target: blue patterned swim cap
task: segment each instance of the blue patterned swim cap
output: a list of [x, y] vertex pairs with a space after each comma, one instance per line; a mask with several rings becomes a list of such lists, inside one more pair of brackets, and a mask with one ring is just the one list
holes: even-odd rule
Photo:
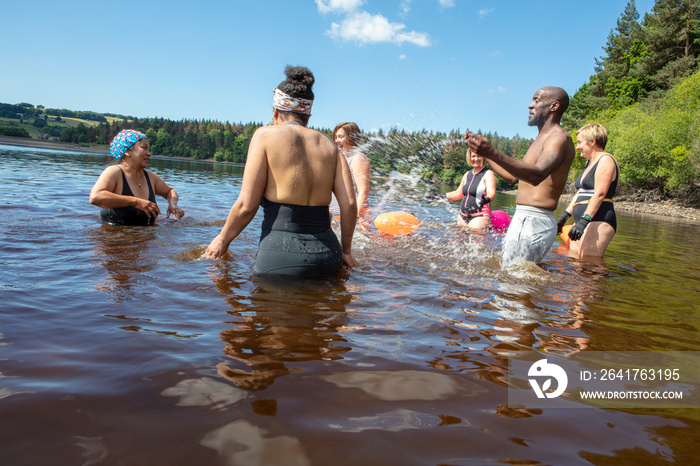
[[134, 130], [126, 129], [128, 130], [122, 130], [113, 140], [110, 145], [110, 154], [117, 160], [121, 160], [125, 152], [136, 142], [141, 139], [146, 139], [147, 137], [144, 133]]

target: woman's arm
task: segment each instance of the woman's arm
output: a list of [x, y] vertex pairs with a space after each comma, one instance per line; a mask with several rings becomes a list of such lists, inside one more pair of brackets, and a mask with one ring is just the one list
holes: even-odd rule
[[352, 267], [356, 265], [351, 249], [353, 236], [358, 216], [357, 211], [357, 204], [353, 186], [352, 176], [346, 159], [337, 149], [337, 159], [333, 189], [334, 194], [340, 207], [341, 244], [344, 264]]
[[368, 197], [370, 188], [371, 170], [370, 162], [364, 153], [357, 153], [354, 158], [352, 170], [357, 188], [357, 200], [358, 212], [361, 213], [368, 208]]
[[486, 196], [490, 198], [492, 202], [495, 197], [497, 182], [496, 177], [493, 171], [489, 169], [484, 176], [484, 180], [486, 187]]
[[572, 198], [568, 206], [567, 207], [557, 220], [557, 234], [561, 234], [564, 226], [568, 220], [573, 214], [572, 214], [574, 206], [578, 197], [578, 191]]
[[463, 176], [459, 186], [455, 191], [448, 192], [445, 196], [448, 201], [456, 201], [461, 200], [464, 196], [462, 192], [463, 187], [466, 179], [467, 172]]
[[204, 253], [204, 258], [217, 259], [223, 256], [232, 241], [241, 233], [254, 217], [258, 209], [267, 181], [268, 164], [264, 145], [260, 140], [259, 129], [252, 138], [249, 148], [242, 181], [241, 190], [237, 199], [231, 208], [225, 224], [220, 233], [212, 241]]
[[173, 214], [174, 218], [177, 220], [181, 219], [185, 214], [183, 210], [178, 207], [178, 202], [179, 198], [175, 190], [168, 185], [156, 174], [145, 169], [146, 176], [153, 180], [152, 182], [155, 194], [163, 197], [169, 202], [166, 218]]

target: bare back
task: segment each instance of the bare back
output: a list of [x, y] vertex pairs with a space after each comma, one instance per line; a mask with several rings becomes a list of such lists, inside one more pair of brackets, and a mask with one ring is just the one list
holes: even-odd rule
[[544, 168], [546, 167], [552, 171], [543, 181], [536, 185], [520, 180], [516, 200], [517, 205], [526, 205], [551, 210], [555, 210], [561, 195], [566, 185], [570, 167], [575, 157], [575, 150], [570, 135], [558, 125], [554, 125], [551, 129], [539, 133], [536, 139], [530, 147], [524, 157], [522, 162]]
[[297, 125], [286, 125], [282, 124], [260, 128], [258, 134], [262, 148], [265, 152], [267, 160], [267, 183], [263, 193], [269, 201], [291, 204], [317, 206], [330, 204], [339, 155], [336, 145], [325, 135], [317, 131]]

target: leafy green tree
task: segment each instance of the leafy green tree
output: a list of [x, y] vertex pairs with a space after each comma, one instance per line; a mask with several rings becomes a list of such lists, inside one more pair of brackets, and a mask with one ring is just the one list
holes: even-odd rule
[[646, 14], [644, 19], [643, 38], [648, 54], [641, 59], [640, 73], [650, 78], [651, 90], [667, 90], [681, 78], [690, 75], [697, 67], [696, 58], [700, 50], [700, 9], [698, 0], [656, 0], [651, 13]]
[[25, 128], [15, 127], [4, 126], [0, 126], [0, 135], [16, 137], [27, 138], [32, 138], [28, 132]]
[[172, 145], [172, 136], [162, 127], [158, 129], [154, 137], [149, 136], [149, 140], [152, 141], [152, 145], [151, 149], [152, 153], [157, 154], [166, 154], [169, 152]]
[[630, 0], [618, 20], [615, 28], [609, 32], [606, 44], [603, 48], [605, 55], [600, 58], [596, 59], [596, 73], [572, 97], [569, 110], [564, 115], [563, 122], [566, 127], [570, 128], [581, 127], [587, 116], [593, 117], [612, 105], [618, 109], [636, 101], [643, 93], [645, 83], [636, 76], [634, 70], [639, 58], [644, 53], [644, 45], [641, 39], [642, 28], [639, 22], [639, 14], [634, 0]]
[[628, 188], [656, 189], [685, 196], [697, 195], [700, 188], [697, 182], [700, 177], [700, 71], [683, 80], [660, 100], [658, 107], [645, 108], [639, 104], [632, 105], [618, 112], [605, 115], [601, 122], [609, 131], [610, 141], [606, 149], [616, 156], [620, 164], [621, 172], [620, 181]]

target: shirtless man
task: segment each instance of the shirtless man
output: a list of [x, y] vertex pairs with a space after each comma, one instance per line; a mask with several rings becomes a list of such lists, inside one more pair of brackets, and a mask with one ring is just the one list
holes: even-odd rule
[[560, 125], [560, 120], [569, 103], [569, 97], [563, 89], [556, 87], [544, 87], [536, 92], [529, 107], [529, 126], [538, 126], [538, 136], [527, 152], [522, 161], [507, 156], [495, 149], [486, 137], [467, 131], [465, 135], [466, 142], [472, 151], [489, 160], [490, 165], [496, 173], [511, 184], [519, 183], [516, 201], [516, 210], [503, 243], [503, 267], [508, 267], [520, 261], [528, 261], [539, 263], [550, 249], [557, 234], [557, 225], [553, 213], [566, 184], [570, 167], [575, 157], [575, 150], [571, 137]]

